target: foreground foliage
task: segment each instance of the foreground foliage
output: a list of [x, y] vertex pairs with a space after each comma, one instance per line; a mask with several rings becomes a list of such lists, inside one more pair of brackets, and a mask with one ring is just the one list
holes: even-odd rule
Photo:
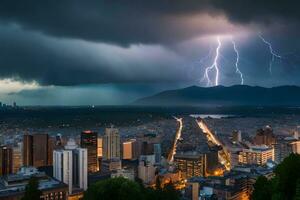
[[40, 196], [42, 195], [42, 192], [38, 189], [39, 183], [37, 178], [33, 177], [29, 180], [28, 184], [25, 189], [25, 193], [21, 200], [40, 200]]
[[300, 200], [300, 154], [292, 154], [283, 160], [284, 161], [277, 166], [275, 170], [275, 177], [270, 180], [264, 177], [259, 177], [254, 186], [254, 191], [252, 195], [252, 200], [282, 200], [280, 199], [289, 200]]
[[84, 195], [84, 200], [154, 200], [152, 199], [159, 200], [179, 200], [179, 193], [174, 188], [173, 184], [167, 184], [164, 188], [158, 187], [154, 188], [146, 188], [138, 182], [131, 181], [127, 179], [119, 177], [120, 178], [113, 178], [101, 181], [98, 182], [88, 188]]

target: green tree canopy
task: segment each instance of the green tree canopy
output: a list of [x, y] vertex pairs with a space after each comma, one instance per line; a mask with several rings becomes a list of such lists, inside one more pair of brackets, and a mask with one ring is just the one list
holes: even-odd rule
[[300, 177], [300, 154], [292, 154], [285, 158], [283, 162], [278, 165], [275, 170], [275, 176], [272, 180], [268, 180], [264, 177], [259, 177], [254, 185], [254, 191], [252, 195], [252, 200], [279, 200], [283, 199], [288, 200], [292, 200], [299, 199], [300, 191], [299, 187], [300, 187], [299, 183]]
[[271, 184], [266, 177], [262, 176], [260, 177], [259, 177], [254, 185], [254, 191], [252, 195], [252, 199], [255, 200], [271, 200], [272, 198], [271, 193], [272, 189], [272, 185]]
[[42, 194], [42, 192], [38, 189], [39, 183], [37, 178], [35, 177], [31, 177], [28, 183], [28, 184], [25, 189], [25, 193], [22, 199], [23, 200], [40, 200], [40, 198]]
[[167, 199], [177, 200], [179, 199], [179, 195], [172, 184], [160, 189], [146, 188], [142, 185], [137, 182], [131, 181], [127, 179], [119, 177], [120, 178], [113, 178], [97, 182], [88, 188], [84, 195], [84, 200], [154, 200], [152, 199], [161, 200], [169, 200]]

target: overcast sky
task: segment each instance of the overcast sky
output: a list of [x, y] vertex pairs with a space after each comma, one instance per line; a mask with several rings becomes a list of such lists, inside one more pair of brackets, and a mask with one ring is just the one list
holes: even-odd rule
[[[0, 5], [0, 101], [8, 103], [15, 101], [22, 105], [93, 105], [126, 104], [138, 98], [150, 95], [163, 90], [179, 88], [195, 85], [206, 87], [205, 69], [213, 64], [218, 44], [217, 38], [220, 38], [221, 44], [217, 61], [219, 72], [219, 84], [227, 86], [241, 83], [240, 75], [236, 70], [236, 55], [232, 43], [234, 41], [240, 57], [238, 65], [244, 79], [244, 84], [271, 87], [281, 85], [300, 85], [300, 23], [299, 0], [150, 0], [59, 0], [29, 0], [25, 1], [3, 0]], [[216, 70], [212, 68], [207, 75], [214, 83]], [[272, 45], [275, 56], [273, 58], [268, 44], [263, 42], [259, 35]]]

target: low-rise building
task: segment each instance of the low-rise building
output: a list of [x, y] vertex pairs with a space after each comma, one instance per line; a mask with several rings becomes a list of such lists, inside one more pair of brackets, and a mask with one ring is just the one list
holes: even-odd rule
[[36, 168], [30, 167], [22, 167], [17, 174], [12, 174], [0, 177], [0, 200], [20, 200], [24, 195], [26, 186], [31, 177], [36, 177], [39, 182], [39, 189], [42, 193], [41, 199], [46, 199], [66, 200], [68, 197], [68, 186], [62, 182], [59, 181], [48, 176], [43, 172], [39, 172]]
[[266, 164], [268, 160], [270, 160], [274, 161], [274, 149], [265, 145], [260, 145], [262, 146], [253, 146], [249, 148], [251, 149], [243, 149], [239, 154], [239, 163], [244, 164], [251, 164], [264, 165]]
[[116, 170], [112, 172], [111, 177], [113, 178], [118, 177], [122, 177], [133, 181], [135, 180], [135, 176], [134, 171], [133, 169], [118, 169], [120, 170]]

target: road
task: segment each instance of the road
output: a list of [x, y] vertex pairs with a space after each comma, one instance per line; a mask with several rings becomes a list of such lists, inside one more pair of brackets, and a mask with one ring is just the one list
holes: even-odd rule
[[209, 141], [214, 145], [221, 146], [222, 148], [222, 150], [218, 152], [219, 156], [219, 160], [222, 165], [227, 169], [225, 170], [230, 170], [230, 158], [229, 154], [224, 146], [213, 133], [208, 127], [203, 119], [198, 120], [198, 118], [196, 121], [199, 127], [205, 135], [208, 141]]
[[179, 126], [176, 133], [175, 138], [173, 143], [172, 148], [168, 156], [168, 159], [169, 163], [172, 163], [174, 159], [174, 156], [176, 152], [176, 148], [178, 140], [181, 136], [183, 125], [183, 120], [182, 118], [178, 118], [174, 117], [177, 121], [179, 125]]

